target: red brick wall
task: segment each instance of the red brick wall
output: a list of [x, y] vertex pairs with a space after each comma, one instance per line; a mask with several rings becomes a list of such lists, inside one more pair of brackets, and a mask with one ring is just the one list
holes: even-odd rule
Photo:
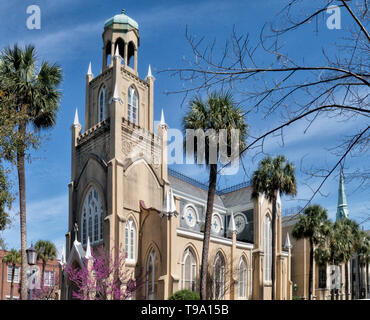
[[[0, 250], [0, 300], [6, 300], [6, 296], [10, 296], [11, 283], [7, 281], [7, 269], [8, 265], [3, 262], [3, 258], [7, 253], [6, 251]], [[57, 259], [53, 261], [49, 260], [45, 267], [45, 271], [54, 271], [54, 275], [55, 291], [59, 291], [59, 271], [60, 273], [59, 264], [59, 260]], [[20, 297], [19, 287], [21, 283], [14, 283], [13, 296], [16, 297]], [[36, 263], [40, 270], [40, 277], [42, 272], [42, 260], [40, 260]], [[20, 270], [20, 278], [21, 276], [21, 268]], [[21, 265], [16, 265], [19, 267]]]

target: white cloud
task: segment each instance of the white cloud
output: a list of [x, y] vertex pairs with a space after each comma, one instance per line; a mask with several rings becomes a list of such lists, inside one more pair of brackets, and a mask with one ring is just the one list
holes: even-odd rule
[[78, 51], [78, 49], [83, 50], [85, 46], [85, 41], [90, 37], [94, 37], [97, 33], [103, 29], [104, 21], [99, 21], [75, 25], [68, 28], [63, 28], [62, 30], [49, 32], [43, 32], [39, 35], [31, 38], [24, 38], [18, 41], [19, 44], [23, 45], [27, 43], [32, 42], [40, 53], [45, 57], [51, 55], [55, 58], [59, 58], [67, 56], [74, 52]]
[[[67, 229], [68, 213], [68, 196], [64, 194], [47, 199], [38, 201], [32, 201], [28, 203], [26, 208], [27, 226], [27, 233], [28, 245], [35, 242], [40, 239], [49, 240], [56, 243], [58, 250], [60, 250], [61, 239], [64, 239], [64, 235]], [[12, 212], [13, 222], [10, 227], [7, 229], [0, 235], [4, 240], [8, 248], [20, 248], [20, 239], [19, 214], [15, 214], [20, 211], [18, 208], [14, 208]]]

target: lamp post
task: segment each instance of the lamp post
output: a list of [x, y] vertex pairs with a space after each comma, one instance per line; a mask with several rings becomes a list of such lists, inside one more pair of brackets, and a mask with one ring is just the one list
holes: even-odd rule
[[[27, 256], [27, 261], [30, 266], [32, 266], [36, 264], [37, 256], [37, 252], [35, 248], [33, 246], [31, 242], [31, 247], [26, 250]], [[33, 288], [34, 287], [30, 286], [30, 300], [32, 300], [32, 296]], [[36, 270], [32, 270], [32, 275]]]

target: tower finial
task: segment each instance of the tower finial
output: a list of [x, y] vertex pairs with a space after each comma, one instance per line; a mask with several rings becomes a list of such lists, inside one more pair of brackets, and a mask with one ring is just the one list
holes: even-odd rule
[[163, 210], [161, 211], [165, 214], [167, 214], [170, 210], [170, 200], [169, 193], [168, 189], [165, 193], [163, 205]]
[[73, 125], [80, 125], [79, 120], [78, 114], [78, 110], [76, 107], [75, 114]]
[[173, 213], [177, 213], [176, 208], [173, 192], [172, 188], [170, 188], [170, 213], [175, 214]]
[[91, 61], [89, 64], [87, 75], [90, 76], [91, 75], [92, 77], [93, 73], [92, 75]]
[[337, 209], [336, 220], [338, 220], [345, 217], [346, 218], [350, 217], [349, 216], [345, 191], [344, 181], [343, 172], [343, 168], [341, 168], [340, 173], [340, 179], [338, 193], [338, 202]]
[[155, 79], [152, 74], [151, 70], [151, 66], [149, 63], [148, 72], [146, 78], [147, 79], [151, 78], [151, 79], [155, 80]]
[[119, 96], [118, 90], [117, 83], [115, 85], [113, 97], [111, 98], [110, 103], [114, 102], [112, 101], [117, 101], [121, 103], [119, 104], [123, 104], [123, 101]]
[[117, 45], [115, 52], [114, 58], [121, 58], [119, 51], [119, 45]]
[[89, 236], [88, 236], [87, 240], [87, 244], [85, 256], [86, 259], [90, 259], [92, 256], [91, 252], [91, 248]]
[[292, 247], [289, 235], [289, 233], [287, 233], [286, 240], [284, 246], [284, 248], [289, 249], [293, 248]]
[[60, 262], [59, 262], [62, 267], [66, 264], [66, 259], [65, 246], [63, 245], [62, 249]]
[[228, 231], [231, 233], [233, 233], [237, 231], [236, 228], [234, 217], [233, 211], [231, 211], [229, 226], [228, 227]]
[[162, 126], [166, 126], [164, 115], [163, 107], [161, 111], [161, 116], [160, 125]]

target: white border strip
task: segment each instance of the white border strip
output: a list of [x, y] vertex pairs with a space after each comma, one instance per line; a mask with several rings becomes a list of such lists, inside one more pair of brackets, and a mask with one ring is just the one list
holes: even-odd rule
[[[186, 237], [198, 240], [203, 240], [204, 236], [202, 233], [199, 233], [191, 231], [178, 228], [177, 229], [177, 235]], [[228, 246], [232, 246], [232, 241], [233, 240], [224, 238], [214, 237], [211, 236], [210, 240], [215, 243], [223, 244]], [[236, 242], [236, 246], [237, 248], [246, 249], [253, 249], [253, 244], [246, 243]]]
[[236, 242], [236, 246], [237, 248], [246, 249], [251, 249], [249, 250], [253, 249], [253, 244], [248, 243]]

